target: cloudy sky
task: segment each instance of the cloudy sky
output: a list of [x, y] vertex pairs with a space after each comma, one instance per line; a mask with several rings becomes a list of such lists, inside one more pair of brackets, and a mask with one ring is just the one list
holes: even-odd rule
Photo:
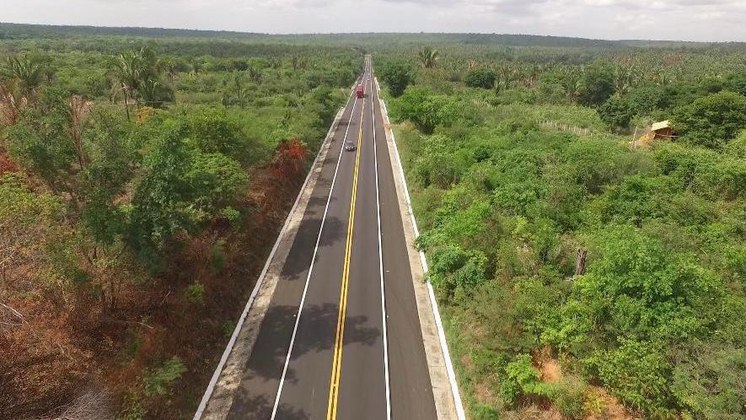
[[714, 41], [746, 41], [746, 0], [0, 0], [0, 21], [10, 22], [107, 26], [132, 26], [231, 30], [249, 32], [282, 33], [382, 32], [459, 32], [512, 33], [569, 36], [606, 39], [656, 39]]

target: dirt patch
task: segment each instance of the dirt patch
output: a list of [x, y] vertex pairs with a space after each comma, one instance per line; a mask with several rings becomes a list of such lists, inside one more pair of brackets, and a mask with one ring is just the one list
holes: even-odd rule
[[4, 149], [0, 148], [0, 175], [10, 172], [18, 172], [18, 166], [11, 159], [8, 153]]
[[[597, 386], [588, 386], [585, 392], [585, 401], [584, 406], [586, 414], [585, 420], [632, 420], [637, 418], [630, 413], [619, 401], [602, 388]], [[534, 365], [539, 370], [541, 380], [546, 383], [560, 383], [564, 380], [572, 380], [572, 375], [565, 379], [560, 361], [553, 357], [549, 348], [545, 348], [534, 355]], [[530, 417], [538, 414], [534, 413], [531, 409], [527, 410], [525, 414], [531, 418], [554, 419], [561, 419], [562, 416], [556, 408], [550, 406], [538, 417]]]
[[546, 357], [548, 358], [543, 359], [539, 365], [540, 376], [542, 381], [548, 383], [557, 383], [561, 381], [562, 377], [562, 370], [558, 360], [554, 359], [550, 357]]
[[613, 396], [609, 395], [607, 391], [600, 387], [592, 386], [589, 390], [586, 405], [587, 410], [589, 413], [585, 420], [636, 420], [640, 418], [633, 415]]
[[494, 402], [494, 396], [491, 388], [486, 384], [482, 382], [475, 382], [474, 387], [475, 397], [478, 402], [483, 403], [489, 403]]

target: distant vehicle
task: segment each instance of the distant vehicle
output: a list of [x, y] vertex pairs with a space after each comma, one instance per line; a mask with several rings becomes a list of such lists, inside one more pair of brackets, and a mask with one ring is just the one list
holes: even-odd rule
[[361, 83], [360, 85], [359, 83], [356, 89], [356, 94], [357, 98], [363, 98], [365, 95], [364, 89], [364, 85]]
[[356, 150], [356, 148], [355, 144], [351, 141], [346, 141], [344, 147], [346, 151], [352, 151]]

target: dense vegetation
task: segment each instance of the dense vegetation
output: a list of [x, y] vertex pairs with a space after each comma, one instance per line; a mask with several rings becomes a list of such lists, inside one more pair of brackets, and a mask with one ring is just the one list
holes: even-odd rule
[[[746, 279], [746, 162], [746, 53], [716, 49], [611, 49], [592, 52], [561, 48], [503, 50], [499, 47], [451, 49], [439, 47], [436, 61], [427, 58], [434, 50], [393, 51], [386, 55], [378, 75], [389, 89], [391, 111], [414, 204], [422, 232], [417, 245], [428, 253], [431, 280], [444, 307], [452, 348], [469, 411], [473, 418], [533, 418], [558, 412], [566, 418], [619, 418], [624, 417], [733, 419], [746, 417], [746, 298], [744, 291]], [[671, 120], [673, 136], [639, 144], [630, 141], [654, 121]]]
[[[95, 412], [123, 418], [190, 418], [257, 274], [325, 132], [362, 64], [361, 52], [374, 52], [377, 74], [385, 87], [422, 235], [417, 244], [427, 252], [469, 413], [473, 418], [624, 417], [736, 419], [746, 416], [745, 234], [746, 54], [743, 44], [696, 44], [471, 34], [368, 34], [289, 36], [135, 28], [48, 27], [0, 24], [0, 352], [0, 414], [14, 418]], [[675, 141], [630, 142], [655, 121], [670, 120]]]
[[95, 417], [150, 418], [184, 418], [192, 415], [295, 194], [317, 149], [363, 62], [359, 52], [343, 49], [224, 42], [208, 43], [206, 39], [150, 39], [117, 37], [47, 36], [43, 32], [0, 42], [0, 353], [0, 418], [26, 418], [64, 413], [70, 418], [92, 411]]

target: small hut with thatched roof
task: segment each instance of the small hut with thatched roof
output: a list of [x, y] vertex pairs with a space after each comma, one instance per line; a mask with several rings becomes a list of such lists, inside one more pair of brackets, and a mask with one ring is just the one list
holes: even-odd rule
[[653, 141], [660, 140], [674, 140], [676, 137], [674, 133], [669, 120], [665, 120], [659, 122], [653, 123], [648, 131], [643, 135], [635, 139], [630, 143], [633, 148], [641, 147], [646, 148], [650, 146]]

